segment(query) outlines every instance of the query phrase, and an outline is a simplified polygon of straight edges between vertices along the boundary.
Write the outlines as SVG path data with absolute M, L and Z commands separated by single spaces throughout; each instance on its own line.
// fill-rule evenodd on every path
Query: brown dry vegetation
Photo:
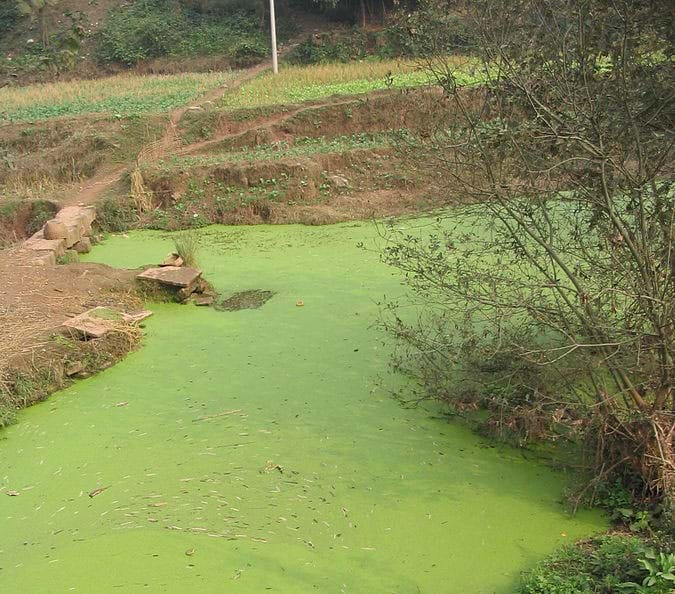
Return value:
M 126 309 L 137 307 L 139 303 L 133 292 L 134 271 L 118 270 L 100 264 L 71 264 L 57 267 L 28 265 L 16 250 L 6 250 L 0 253 L 0 319 L 0 409 L 27 406 L 65 385 L 68 380 L 64 369 L 69 363 L 80 362 L 88 373 L 109 365 L 121 358 L 138 343 L 138 335 L 126 329 L 102 341 L 64 340 L 59 331 L 59 326 L 68 318 L 101 304 Z

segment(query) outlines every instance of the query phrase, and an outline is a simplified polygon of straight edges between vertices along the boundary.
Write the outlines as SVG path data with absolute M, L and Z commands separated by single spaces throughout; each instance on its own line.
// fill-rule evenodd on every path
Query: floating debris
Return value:
M 215 309 L 222 311 L 236 311 L 244 309 L 258 309 L 274 296 L 275 292 L 264 290 L 250 290 L 237 293 L 215 305 Z
M 5 494 L 11 497 L 15 497 L 20 495 L 20 492 L 15 490 L 8 490 Z
M 98 488 L 93 490 L 88 494 L 90 498 L 93 498 L 99 495 L 112 486 L 110 485 L 107 486 Z
M 204 421 L 224 416 L 241 413 L 243 411 L 240 409 L 234 409 L 211 415 L 209 415 L 195 419 L 193 419 L 193 422 L 197 422 Z
M 265 467 L 263 468 L 262 472 L 267 473 L 271 472 L 275 470 L 278 470 L 280 474 L 283 474 L 284 470 L 282 466 L 270 460 L 268 460 Z

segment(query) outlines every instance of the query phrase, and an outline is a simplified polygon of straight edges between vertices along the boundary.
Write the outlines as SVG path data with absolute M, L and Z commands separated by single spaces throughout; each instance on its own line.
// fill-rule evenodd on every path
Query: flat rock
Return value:
M 153 281 L 162 284 L 183 289 L 192 287 L 202 275 L 202 271 L 195 268 L 171 266 L 150 268 L 137 275 L 137 279 L 148 281 Z
M 350 187 L 350 183 L 348 179 L 344 176 L 340 175 L 333 175 L 329 177 L 330 184 L 331 183 L 335 189 L 347 189 Z
M 46 222 L 44 226 L 42 231 L 44 239 L 49 240 L 62 240 L 66 239 L 68 235 L 68 231 L 65 223 L 55 219 Z
M 177 254 L 171 252 L 160 265 L 162 267 L 170 266 L 181 267 L 184 263 L 183 259 Z
M 146 310 L 140 311 L 133 314 L 129 314 L 107 307 L 99 306 L 76 316 L 62 323 L 62 327 L 71 332 L 74 332 L 86 338 L 100 338 L 104 336 L 117 325 L 121 323 L 135 324 L 149 317 L 153 313 Z
M 85 236 L 86 237 L 81 237 L 80 241 L 79 241 L 71 247 L 75 251 L 80 254 L 87 253 L 91 251 L 92 244 L 90 238 Z
M 23 248 L 38 252 L 49 252 L 53 253 L 55 257 L 64 256 L 66 246 L 64 239 L 45 239 L 32 237 L 24 242 Z
M 193 300 L 196 306 L 209 306 L 213 304 L 215 300 L 214 296 L 206 294 L 195 296 Z
M 39 266 L 55 266 L 57 262 L 54 252 L 37 252 L 38 255 L 31 260 L 31 264 Z

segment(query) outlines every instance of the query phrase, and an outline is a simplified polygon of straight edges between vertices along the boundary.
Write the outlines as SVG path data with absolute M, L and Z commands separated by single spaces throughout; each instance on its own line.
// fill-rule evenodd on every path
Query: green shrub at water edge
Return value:
M 675 585 L 675 553 L 654 550 L 638 537 L 621 535 L 605 535 L 574 545 L 564 547 L 553 554 L 526 576 L 518 594 L 671 594 Z

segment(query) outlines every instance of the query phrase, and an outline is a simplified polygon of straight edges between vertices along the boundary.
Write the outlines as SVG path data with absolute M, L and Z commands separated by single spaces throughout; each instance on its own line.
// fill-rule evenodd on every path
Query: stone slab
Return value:
M 76 316 L 62 323 L 62 327 L 87 338 L 100 338 L 104 336 L 115 327 L 118 323 L 137 323 L 152 315 L 152 312 L 145 310 L 130 314 L 124 313 L 108 307 L 99 306 Z
M 166 285 L 183 289 L 190 287 L 195 284 L 202 274 L 201 270 L 195 268 L 170 266 L 150 268 L 137 275 L 137 279 L 145 281 L 151 281 Z
M 39 252 L 36 252 L 38 255 L 34 257 L 31 261 L 32 264 L 40 266 L 52 266 L 56 265 L 56 257 L 54 252 L 48 251 L 43 251 Z
M 64 255 L 66 246 L 65 244 L 65 240 L 61 239 L 55 239 L 51 240 L 38 238 L 30 238 L 24 242 L 23 246 L 24 248 L 38 252 L 52 252 L 57 257 Z

